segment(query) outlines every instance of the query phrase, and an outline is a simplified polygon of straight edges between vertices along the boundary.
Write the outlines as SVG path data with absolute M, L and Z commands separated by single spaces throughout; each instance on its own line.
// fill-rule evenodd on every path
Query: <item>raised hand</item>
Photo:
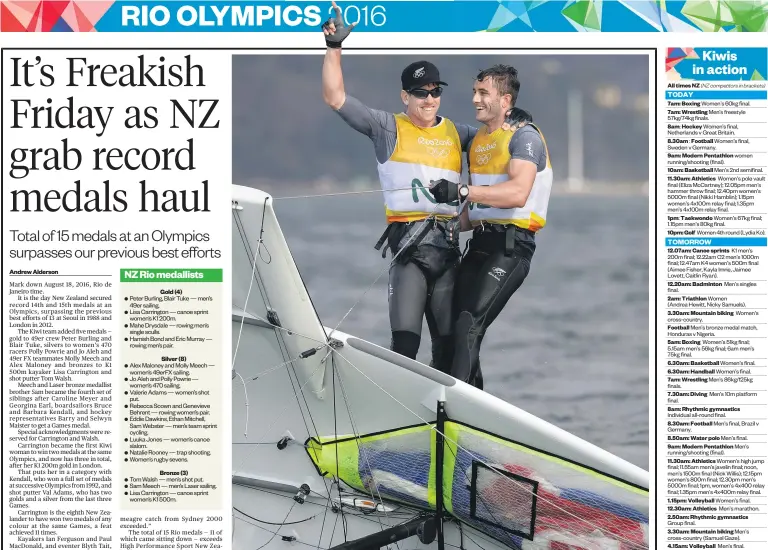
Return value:
M 329 18 L 322 26 L 325 37 L 326 45 L 331 48 L 341 48 L 342 43 L 346 37 L 350 34 L 351 30 L 355 27 L 356 23 L 345 27 L 342 17 L 341 10 L 333 0 L 332 2 L 333 8 L 336 14 L 335 18 Z

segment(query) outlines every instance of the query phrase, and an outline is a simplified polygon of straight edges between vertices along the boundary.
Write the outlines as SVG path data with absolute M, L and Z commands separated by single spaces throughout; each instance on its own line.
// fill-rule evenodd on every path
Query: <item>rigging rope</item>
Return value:
M 247 440 L 248 427 L 249 417 L 249 403 L 246 385 L 242 377 L 236 370 L 235 373 L 240 379 L 242 383 L 244 392 L 244 396 L 246 412 L 244 436 Z
M 279 528 L 275 531 L 273 531 L 234 515 L 234 511 L 246 517 L 265 524 L 276 526 L 292 525 L 308 521 L 317 517 L 322 513 L 327 514 L 328 504 L 320 504 L 307 499 L 305 503 L 325 508 L 325 512 L 320 512 L 308 518 L 292 522 L 285 521 L 281 523 L 264 521 L 254 517 L 233 506 L 233 518 L 268 532 L 274 535 L 279 534 Z M 369 516 L 378 514 L 378 512 L 362 513 L 352 511 L 345 514 L 341 513 L 337 515 L 331 535 L 329 543 L 333 546 L 333 538 L 340 515 L 343 521 L 344 527 L 346 530 L 346 515 L 352 516 L 358 519 L 376 523 Z M 258 491 L 286 499 L 293 499 L 290 496 L 269 491 L 259 488 L 246 485 L 236 484 L 246 489 Z M 390 517 L 402 520 L 401 523 L 405 523 L 417 517 L 421 512 L 414 512 L 409 515 L 398 514 L 397 516 L 394 514 Z M 329 500 L 324 495 L 311 491 L 325 500 Z M 295 541 L 311 547 L 317 547 L 301 541 Z M 348 507 L 345 503 L 342 507 Z M 233 537 L 234 535 L 234 523 L 233 525 Z M 380 523 L 380 518 L 377 517 Z
M 264 215 L 266 211 L 268 197 L 264 202 L 262 214 L 260 233 L 257 243 L 256 253 L 251 260 L 252 266 L 252 270 L 248 290 L 246 296 L 245 303 L 242 310 L 245 314 L 247 307 L 255 277 L 256 267 L 256 257 L 259 257 L 259 250 L 263 242 L 264 221 L 265 219 Z M 232 362 L 233 371 L 235 364 L 239 349 L 245 317 L 242 316 L 237 341 L 234 352 Z M 247 234 L 242 227 L 242 224 L 239 219 L 239 214 L 235 210 L 233 214 L 238 225 L 238 229 L 241 233 L 241 241 L 244 237 L 247 241 Z M 246 253 L 250 252 L 250 247 L 246 246 Z
M 289 372 L 289 379 L 294 392 L 301 416 L 308 434 L 310 433 L 304 414 L 301 410 L 301 404 L 299 401 L 299 393 L 297 391 Z M 303 391 L 300 391 L 313 427 L 314 427 L 316 436 L 319 440 L 320 436 L 313 418 L 311 412 L 309 405 L 306 400 L 306 397 Z M 317 549 L 319 550 L 319 544 L 323 533 L 328 510 L 326 507 L 320 534 L 318 541 Z M 328 493 L 328 500 L 331 501 L 331 491 L 326 483 L 325 478 L 321 476 L 321 479 L 325 488 Z M 324 366 L 326 360 L 333 350 L 329 346 L 329 351 L 320 362 L 319 366 Z M 300 381 L 295 371 L 294 364 L 290 365 L 297 383 Z M 312 377 L 308 377 L 307 382 L 312 379 Z
M 244 516 L 254 520 L 260 523 L 276 526 L 280 526 L 300 524 L 313 519 L 318 516 L 323 512 L 319 512 L 316 514 L 307 518 L 290 522 L 285 521 L 281 523 L 265 521 L 254 517 L 233 506 L 233 509 L 238 512 Z
M 549 505 L 563 513 L 570 516 L 599 531 L 601 531 L 600 527 L 574 514 L 536 494 L 526 486 L 510 478 L 491 464 L 486 463 L 456 441 L 441 433 L 444 439 L 454 444 L 457 448 L 462 450 L 475 460 L 493 471 L 500 476 L 500 478 L 506 482 L 510 482 L 518 486 L 517 488 L 529 493 L 539 499 L 547 501 Z M 435 425 L 427 421 L 388 392 L 357 367 L 338 350 L 333 350 L 353 368 L 367 379 L 380 390 L 409 412 L 415 416 L 431 429 L 437 431 L 437 429 Z M 643 545 L 631 540 L 612 533 L 614 537 L 622 541 L 640 548 L 648 548 L 648 545 Z
M 337 414 L 336 399 L 336 388 L 335 381 L 337 376 L 335 362 L 332 357 L 332 383 L 333 405 L 334 427 L 334 437 L 338 440 Z M 336 482 L 339 501 L 339 510 L 343 516 L 343 510 L 341 492 L 341 482 L 338 478 Z M 347 538 L 346 521 L 343 521 L 344 540 L 347 542 Z M 335 454 L 336 462 L 336 472 L 338 475 L 339 469 L 339 460 L 338 453 Z M 335 524 L 334 526 L 334 532 L 335 530 Z
M 380 189 L 363 190 L 359 191 L 340 192 L 332 193 L 309 195 L 279 197 L 275 197 L 274 200 L 283 200 L 309 198 L 322 198 L 335 196 L 368 194 L 375 193 L 382 193 L 396 191 L 408 190 L 410 191 L 414 189 L 413 185 L 408 187 L 396 188 L 386 190 Z
M 259 258 L 267 264 L 271 263 L 271 255 L 263 243 L 264 229 L 266 211 L 268 196 L 264 201 L 263 205 L 259 236 L 257 248 L 255 254 L 251 254 L 252 267 L 251 277 L 245 303 L 242 308 L 243 314 L 241 319 L 237 343 L 233 357 L 233 371 L 237 359 L 242 332 L 249 299 L 253 283 L 256 278 L 257 270 L 256 263 Z M 234 209 L 234 217 L 244 245 L 247 256 L 251 253 L 251 247 L 248 238 L 247 232 L 244 227 L 238 211 Z M 249 403 L 244 379 L 237 373 L 240 377 L 244 389 L 246 406 L 245 436 L 247 439 L 247 432 L 249 420 Z M 309 427 L 306 422 L 299 400 L 298 392 L 289 371 L 289 379 L 294 390 L 297 402 L 308 433 L 310 433 Z M 307 408 L 307 413 L 319 439 L 319 434 L 306 399 L 303 390 L 301 393 Z M 258 283 L 260 292 L 265 305 L 269 306 L 269 301 L 260 281 Z M 293 368 L 293 362 L 299 358 L 294 358 L 293 360 L 286 362 L 294 371 L 294 375 L 298 384 L 299 379 Z M 285 353 L 284 357 L 288 356 L 287 347 L 283 350 L 284 342 L 278 337 L 278 343 Z M 321 477 L 322 482 L 328 493 L 330 502 L 330 490 L 327 485 L 325 478 Z M 268 260 L 263 257 L 260 252 L 263 247 L 269 256 Z M 321 361 L 319 366 L 323 366 L 325 360 L 330 354 L 330 350 L 327 356 Z M 311 375 L 305 383 L 312 379 Z M 245 453 L 246 457 L 251 453 Z M 323 346 L 317 348 L 319 351 Z M 325 519 L 324 517 L 323 528 L 324 528 Z M 252 447 L 251 452 L 256 448 Z M 328 346 L 324 342 L 323 345 Z
M 272 537 L 265 543 L 256 550 L 261 550 L 271 542 L 277 535 L 279 531 L 279 528 L 278 530 L 274 532 Z M 297 502 L 295 501 L 294 501 L 289 510 L 285 518 L 282 523 L 283 525 L 286 524 L 288 518 L 290 514 Z
M 238 355 L 239 347 L 241 339 L 245 316 L 241 318 L 237 341 L 233 355 L 231 368 L 240 378 L 242 382 L 245 395 L 246 416 L 245 423 L 245 430 L 244 435 L 247 439 L 249 415 L 249 403 L 245 383 L 241 375 L 235 369 L 236 360 Z M 243 310 L 244 315 L 247 307 L 255 277 L 256 265 L 256 258 L 259 257 L 259 250 L 263 242 L 264 218 L 264 214 L 266 207 L 267 200 L 265 198 L 262 215 L 260 234 L 257 245 L 256 253 L 251 260 L 252 266 L 251 276 Z M 242 228 L 242 223 L 239 219 L 239 214 L 235 210 L 233 214 L 236 219 L 238 230 L 241 234 L 241 241 L 244 236 L 247 240 L 247 235 L 244 234 L 244 228 Z M 246 247 L 246 254 L 250 251 L 250 247 Z
M 336 351 L 340 357 L 381 391 L 410 413 L 427 425 L 433 430 L 436 430 L 436 426 L 424 419 L 396 398 L 374 381 L 356 366 L 340 352 L 331 348 L 327 342 L 319 342 L 321 344 L 317 349 L 322 349 L 322 347 L 329 347 L 328 353 L 315 370 L 299 388 L 297 391 L 294 385 L 294 390 L 298 401 L 298 392 L 302 393 L 304 395 L 302 390 L 322 366 L 329 355 Z M 383 270 L 379 274 L 374 281 L 368 288 L 352 306 L 342 318 L 336 326 L 326 337 L 329 339 L 351 312 L 378 280 L 386 269 L 394 262 L 397 257 L 419 233 L 422 229 L 424 224 L 428 223 L 435 214 L 433 213 L 424 220 L 405 245 L 395 255 L 389 265 Z M 442 434 L 446 441 L 449 441 L 465 452 L 474 459 L 484 465 L 497 474 L 506 482 L 511 482 L 519 487 L 517 488 L 530 493 L 535 497 L 538 496 L 526 486 L 508 477 L 502 472 L 492 465 L 485 462 L 477 457 L 470 451 L 462 446 L 457 442 Z M 253 282 L 255 278 L 256 264 L 256 258 L 260 257 L 259 251 L 263 241 L 264 219 L 264 213 L 266 210 L 266 201 L 265 199 L 261 223 L 261 229 L 255 256 L 252 261 L 252 270 L 251 279 L 246 297 L 246 303 L 242 310 L 245 314 Z M 353 418 L 344 386 L 341 376 L 339 379 L 343 395 L 350 419 L 359 453 L 360 449 L 360 436 Z M 557 509 L 567 515 L 574 517 L 579 521 L 599 531 L 600 528 L 589 521 L 582 518 L 558 506 L 552 502 L 548 502 L 552 507 Z M 341 193 L 336 193 L 321 195 L 311 195 L 292 197 L 283 197 L 280 199 L 303 198 L 333 196 L 344 194 L 359 194 L 377 192 L 383 192 L 380 190 L 373 190 L 369 191 L 364 191 Z M 642 545 L 634 541 L 625 538 L 612 532 L 610 533 L 613 537 L 629 544 L 634 547 L 638 547 L 647 548 L 647 545 Z M 241 317 L 240 329 L 233 359 L 233 370 L 237 356 L 245 317 Z M 379 491 L 378 484 L 373 478 L 373 485 L 383 506 L 384 501 Z M 291 364 L 297 359 L 293 359 L 263 373 L 262 374 L 276 370 L 285 365 Z M 298 334 L 283 327 L 279 327 L 267 321 L 266 322 L 270 325 L 288 332 L 292 334 Z M 343 505 L 341 502 L 341 497 L 340 480 L 338 480 L 339 498 L 340 510 Z M 367 453 L 364 454 L 369 470 L 372 470 Z M 332 502 L 331 492 L 326 485 L 328 493 L 328 502 Z M 257 550 L 260 550 L 274 539 L 275 533 L 271 539 Z M 246 416 L 248 416 L 248 409 L 247 392 L 246 395 Z M 335 386 L 334 388 L 334 425 L 335 423 Z M 274 424 L 274 420 L 265 432 L 265 436 Z M 380 516 L 377 516 L 379 520 L 379 524 L 382 530 L 383 526 Z M 245 391 L 245 380 L 239 375 Z M 483 548 L 468 536 L 467 537 L 480 548 Z M 243 236 L 244 228 L 241 233 L 241 238 L 244 236 L 247 241 L 247 234 Z M 336 369 L 334 364 L 333 369 L 335 382 Z M 280 418 L 287 407 L 276 417 Z M 306 337 L 310 340 L 318 342 L 317 339 Z M 371 499 L 376 500 L 372 490 Z M 236 214 L 237 221 L 239 222 L 239 214 Z M 287 514 L 290 515 L 293 505 Z M 406 188 L 402 188 L 402 190 L 411 189 L 411 187 Z M 323 529 L 325 524 L 325 518 L 324 516 Z M 459 212 L 463 209 L 461 204 Z M 247 418 L 246 420 L 246 433 L 247 431 Z M 307 404 L 307 410 L 309 413 L 309 408 Z M 257 376 L 251 380 L 256 380 Z M 326 515 L 327 513 L 327 503 L 326 505 Z M 318 541 L 318 550 L 320 541 Z M 538 498 L 542 498 L 539 494 Z M 301 409 L 300 403 L 299 408 Z
M 275 417 L 268 427 L 264 431 L 259 439 L 264 439 L 265 437 L 273 427 L 276 422 L 281 418 L 288 409 L 292 403 L 289 402 Z M 321 362 L 318 366 L 302 385 L 299 389 L 300 392 L 303 388 L 312 378 L 320 369 L 323 365 Z M 238 470 L 233 471 L 233 478 L 236 472 L 242 467 L 244 462 L 249 458 L 249 454 L 246 454 L 240 463 Z
M 275 329 L 280 330 L 289 334 L 301 337 L 319 344 L 319 346 L 315 348 L 316 352 L 323 348 L 328 344 L 327 342 L 301 333 L 294 330 L 277 325 L 255 314 L 248 313 L 252 318 Z M 235 303 L 232 307 L 239 307 Z
M 435 217 L 435 213 L 432 213 L 419 224 L 418 228 L 408 240 L 393 257 L 389 264 L 382 269 L 374 280 L 347 312 L 327 337 L 330 338 L 356 306 L 357 306 L 367 293 L 376 283 L 383 274 L 392 266 L 399 255 L 408 248 L 408 246 L 420 233 L 422 231 L 425 224 Z
M 339 377 L 340 386 L 342 391 L 342 395 L 344 399 L 352 425 L 354 436 L 355 434 L 355 440 L 359 454 L 362 450 L 359 442 L 360 437 L 354 421 L 343 381 L 341 377 Z M 378 484 L 373 474 L 373 469 L 370 463 L 367 452 L 363 452 L 373 484 L 380 501 L 387 520 L 389 520 L 384 503 L 384 501 L 379 491 Z M 372 500 L 376 500 L 371 490 L 371 496 Z M 382 530 L 384 529 L 383 525 L 380 520 L 380 525 Z M 399 545 L 396 541 L 395 543 L 399 550 Z

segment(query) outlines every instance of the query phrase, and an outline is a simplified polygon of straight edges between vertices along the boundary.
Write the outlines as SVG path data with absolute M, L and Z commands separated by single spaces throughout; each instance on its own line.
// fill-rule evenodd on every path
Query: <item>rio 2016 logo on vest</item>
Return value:
M 478 154 L 475 155 L 475 165 L 480 166 L 487 165 L 491 161 L 493 152 L 497 145 L 496 142 L 494 142 L 487 145 L 479 145 L 474 148 L 474 152 Z
M 442 139 L 430 139 L 420 136 L 417 140 L 417 144 L 424 146 L 426 154 L 427 154 L 434 158 L 444 158 L 448 157 L 454 144 L 454 143 L 450 138 Z
M 478 145 L 472 150 L 475 154 L 475 166 L 483 166 L 489 164 L 492 160 L 494 151 L 497 147 L 497 142 L 493 142 L 485 145 Z M 492 208 L 489 206 L 472 202 L 468 206 L 470 210 Z

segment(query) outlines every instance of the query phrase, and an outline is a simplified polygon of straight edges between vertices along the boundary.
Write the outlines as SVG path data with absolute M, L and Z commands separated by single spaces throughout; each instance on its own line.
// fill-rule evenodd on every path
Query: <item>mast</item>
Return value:
M 444 401 L 439 400 L 437 404 L 436 443 L 436 480 L 436 513 L 427 517 L 422 516 L 404 524 L 398 525 L 355 540 L 346 542 L 331 548 L 328 550 L 374 550 L 416 535 L 423 544 L 431 544 L 437 536 L 438 550 L 444 550 L 444 542 L 443 519 L 444 515 L 443 494 L 444 434 L 446 415 Z
M 436 441 L 436 511 L 435 515 L 437 523 L 437 528 L 438 550 L 444 550 L 443 509 L 443 486 L 444 452 L 444 434 L 446 414 L 445 411 L 445 401 L 439 400 L 437 406 Z

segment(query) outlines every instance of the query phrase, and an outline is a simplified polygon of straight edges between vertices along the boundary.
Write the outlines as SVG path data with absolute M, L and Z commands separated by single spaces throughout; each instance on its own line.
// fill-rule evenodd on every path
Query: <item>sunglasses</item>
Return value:
M 435 98 L 439 98 L 444 90 L 440 87 L 436 87 L 431 90 L 427 90 L 422 88 L 418 88 L 409 90 L 408 93 L 419 99 L 426 99 L 430 95 Z

